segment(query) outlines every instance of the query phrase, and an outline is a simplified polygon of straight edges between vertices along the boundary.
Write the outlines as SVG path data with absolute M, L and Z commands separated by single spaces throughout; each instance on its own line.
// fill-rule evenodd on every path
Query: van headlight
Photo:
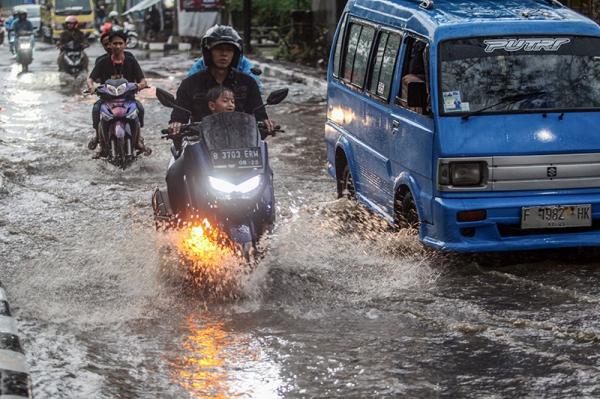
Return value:
M 235 192 L 245 194 L 250 192 L 258 188 L 260 184 L 261 180 L 261 176 L 257 175 L 237 185 L 231 183 L 221 179 L 209 176 L 209 182 L 212 188 L 217 191 L 228 194 L 230 194 Z
M 475 162 L 465 162 L 462 161 L 458 162 L 440 163 L 438 175 L 439 184 L 443 186 L 468 187 L 481 187 L 487 185 L 487 163 L 479 161 Z

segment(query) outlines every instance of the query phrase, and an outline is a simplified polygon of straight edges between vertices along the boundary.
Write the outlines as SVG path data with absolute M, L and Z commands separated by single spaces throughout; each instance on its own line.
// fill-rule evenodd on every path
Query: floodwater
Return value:
M 262 242 L 264 255 L 252 271 L 241 274 L 237 291 L 220 296 L 195 286 L 173 252 L 173 235 L 155 232 L 150 201 L 153 188 L 163 185 L 170 145 L 158 137 L 169 118 L 148 89 L 140 95 L 147 113 L 144 137 L 155 152 L 124 171 L 92 158 L 85 146 L 91 134 L 91 106 L 96 99 L 80 95 L 81 83 L 57 74 L 55 49 L 39 43 L 30 74 L 20 75 L 12 59 L 4 55 L 0 62 L 0 272 L 23 337 L 36 398 L 236 398 L 543 397 L 600 397 L 600 270 L 597 252 L 572 250 L 489 256 L 446 255 L 423 248 L 411 232 L 396 232 L 352 202 L 335 199 L 335 183 L 326 175 L 323 130 L 325 105 L 324 90 L 265 77 L 266 90 L 291 87 L 287 101 L 269 112 L 287 131 L 268 141 L 275 177 L 278 221 L 273 233 Z M 151 86 L 174 91 L 183 71 L 192 61 L 183 55 L 142 60 L 142 67 L 149 72 Z M 235 267 L 233 259 L 224 259 L 222 268 Z M 92 58 L 101 51 L 95 46 L 89 52 Z

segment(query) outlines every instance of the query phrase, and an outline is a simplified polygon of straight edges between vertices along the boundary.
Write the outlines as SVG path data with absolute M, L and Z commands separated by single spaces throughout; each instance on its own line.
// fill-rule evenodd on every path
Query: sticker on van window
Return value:
M 499 39 L 484 40 L 484 44 L 486 45 L 485 52 L 492 53 L 497 50 L 503 50 L 509 52 L 514 52 L 521 51 L 532 52 L 549 51 L 554 52 L 558 51 L 560 47 L 571 42 L 571 39 L 567 38 L 534 38 L 516 39 L 505 38 Z
M 448 92 L 443 92 L 443 96 L 444 112 L 466 112 L 470 111 L 470 106 L 468 102 L 462 102 L 461 95 L 460 91 L 452 91 Z

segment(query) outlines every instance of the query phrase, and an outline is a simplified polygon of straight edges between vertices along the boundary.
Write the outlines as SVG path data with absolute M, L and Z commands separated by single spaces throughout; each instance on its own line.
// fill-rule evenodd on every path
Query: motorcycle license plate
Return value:
M 538 207 L 526 207 L 522 208 L 521 217 L 521 228 L 525 229 L 552 228 L 585 227 L 592 226 L 592 213 L 590 204 L 581 204 L 579 205 L 566 205 Z
M 251 147 L 253 148 L 235 149 L 228 149 L 211 151 L 211 158 L 213 163 L 213 167 L 217 169 L 225 169 L 232 168 L 241 169 L 262 167 L 262 157 L 260 147 Z

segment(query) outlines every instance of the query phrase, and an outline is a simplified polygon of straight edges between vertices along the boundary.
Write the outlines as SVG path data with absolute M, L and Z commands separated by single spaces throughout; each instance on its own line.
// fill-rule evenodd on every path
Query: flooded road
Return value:
M 163 256 L 171 237 L 154 231 L 150 201 L 153 188 L 163 185 L 170 145 L 158 137 L 169 118 L 149 89 L 140 96 L 147 113 L 143 134 L 155 153 L 124 171 L 92 158 L 85 146 L 91 134 L 91 107 L 96 98 L 81 96 L 81 84 L 56 73 L 54 48 L 39 43 L 30 74 L 17 76 L 18 69 L 9 57 L 0 57 L 0 275 L 22 333 L 36 398 L 238 398 L 539 397 L 600 397 L 600 263 L 598 253 L 589 250 L 486 256 L 447 255 L 424 249 L 410 232 L 395 232 L 353 203 L 335 199 L 335 183 L 326 175 L 323 130 L 325 106 L 324 91 L 274 79 L 265 79 L 266 91 L 290 86 L 288 100 L 268 112 L 287 132 L 269 140 L 279 220 L 273 234 L 264 240 L 265 255 L 251 274 L 244 277 L 238 299 L 207 298 L 189 283 L 173 258 Z M 149 85 L 175 91 L 182 72 L 192 61 L 182 55 L 162 59 L 142 59 L 142 68 L 150 73 Z M 89 52 L 93 59 L 101 50 L 95 46 Z

